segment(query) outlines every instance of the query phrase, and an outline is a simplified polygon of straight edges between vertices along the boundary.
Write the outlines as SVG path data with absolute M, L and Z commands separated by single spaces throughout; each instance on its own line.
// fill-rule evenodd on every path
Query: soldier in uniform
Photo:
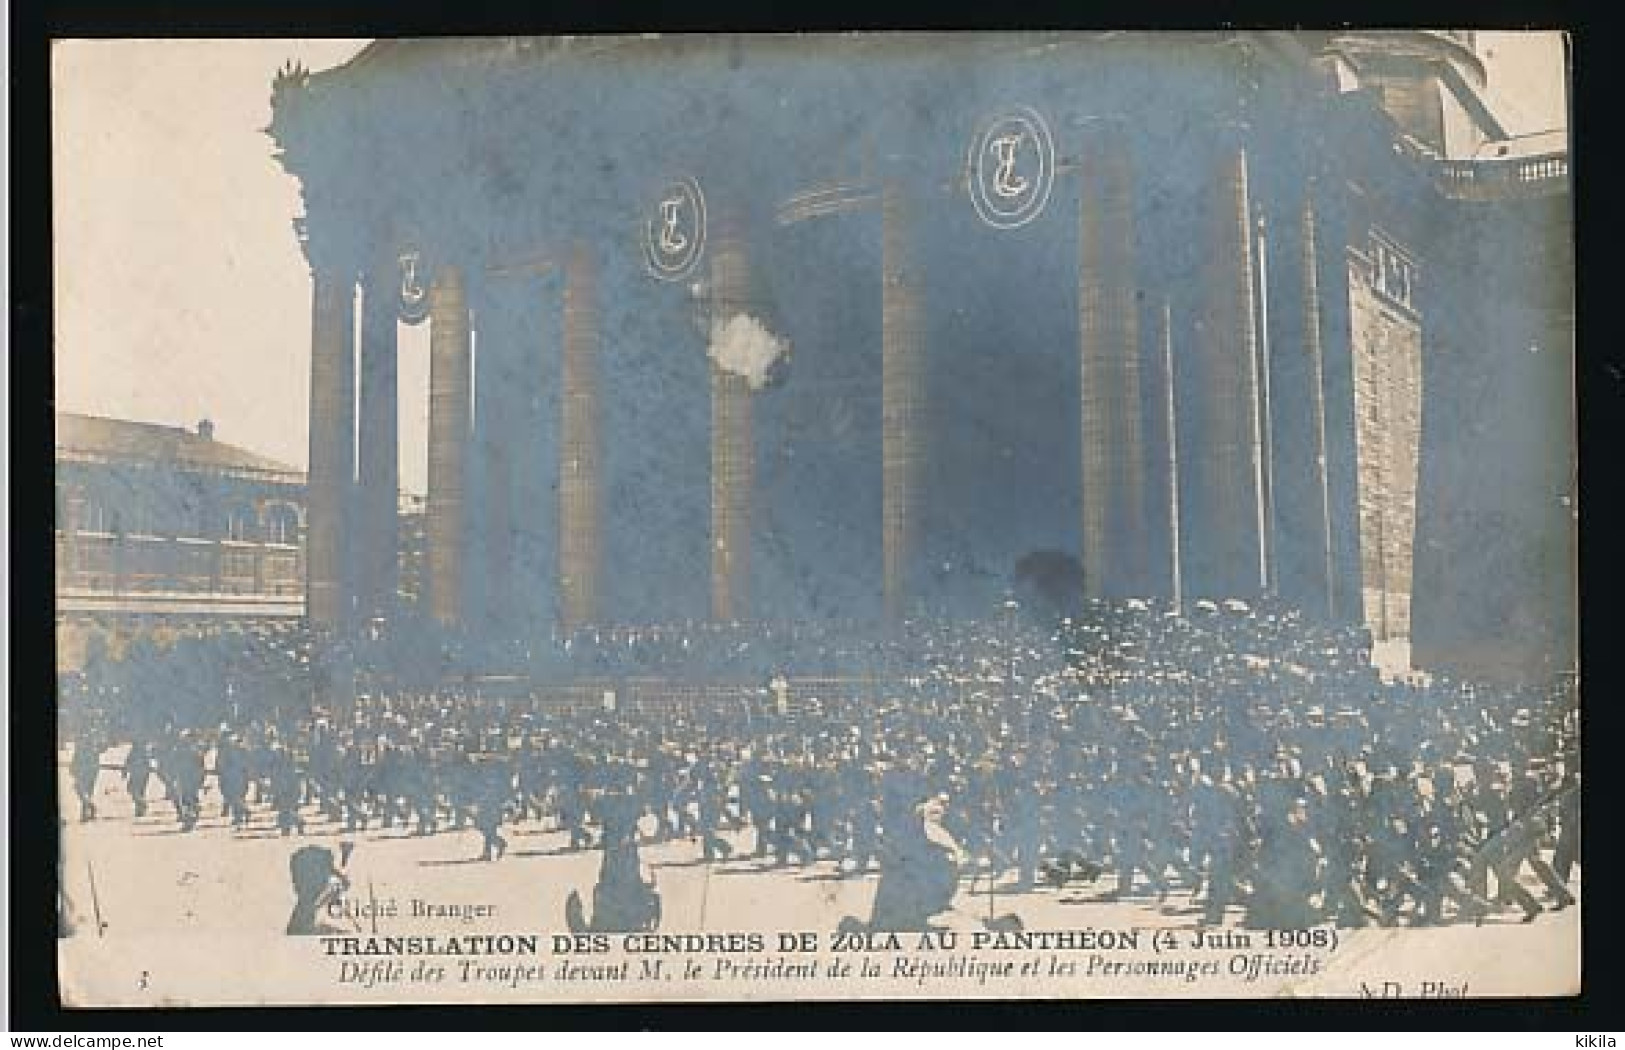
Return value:
M 390 829 L 398 818 L 406 819 L 400 810 L 400 800 L 403 794 L 403 765 L 398 745 L 387 736 L 379 736 L 376 763 L 373 776 L 373 801 L 381 816 L 383 829 Z
M 1204 923 L 1208 925 L 1222 924 L 1226 907 L 1236 902 L 1236 876 L 1246 839 L 1244 800 L 1232 781 L 1228 767 L 1218 771 L 1218 775 L 1202 774 L 1193 798 L 1193 828 L 1192 859 L 1206 888 Z
M 850 831 L 846 875 L 862 876 L 878 856 L 881 820 L 879 783 L 871 765 L 866 762 L 854 762 L 846 768 L 843 778 L 846 786 L 846 810 Z
M 1532 757 L 1525 760 L 1524 774 L 1519 781 L 1520 790 L 1514 792 L 1514 805 L 1524 820 L 1527 845 L 1522 854 L 1522 861 L 1537 878 L 1545 889 L 1554 910 L 1562 910 L 1574 904 L 1576 900 L 1566 887 L 1566 879 L 1560 878 L 1542 854 L 1542 843 L 1551 837 L 1557 815 L 1556 798 L 1547 794 L 1548 763 L 1544 758 Z
M 437 829 L 438 789 L 435 755 L 421 737 L 417 735 L 404 752 L 405 784 L 409 804 L 416 818 L 413 834 L 418 837 L 432 835 Z
M 645 810 L 653 815 L 655 822 L 654 841 L 664 841 L 677 835 L 680 829 L 678 820 L 674 819 L 673 804 L 676 793 L 676 773 L 674 760 L 667 747 L 651 746 L 649 750 L 648 765 L 645 772 L 643 790 L 643 802 Z
M 341 814 L 338 798 L 338 745 L 335 732 L 324 717 L 315 721 L 309 736 L 309 756 L 306 783 L 308 792 L 312 800 L 319 802 L 322 811 L 333 821 L 340 820 Z
M 1568 766 L 1567 761 L 1557 811 L 1557 833 L 1552 862 L 1553 873 L 1565 886 L 1569 883 L 1572 872 L 1579 860 L 1580 793 L 1579 770 Z
M 94 798 L 95 787 L 100 771 L 101 746 L 99 738 L 87 731 L 75 742 L 70 763 L 70 770 L 75 791 L 80 807 L 80 818 L 83 823 L 94 820 L 97 814 Z
M 741 768 L 740 783 L 741 808 L 748 817 L 754 830 L 755 844 L 751 856 L 764 857 L 768 855 L 770 845 L 773 783 L 771 770 L 759 747 L 748 754 Z
M 1309 828 L 1307 800 L 1297 797 L 1286 803 L 1285 811 L 1266 811 L 1261 815 L 1260 840 L 1251 896 L 1247 907 L 1247 926 L 1260 929 L 1289 930 L 1311 927 L 1319 920 L 1319 914 L 1311 899 L 1320 885 L 1320 849 Z
M 216 746 L 215 768 L 217 783 L 222 796 L 222 811 L 234 828 L 244 826 L 249 819 L 246 797 L 248 786 L 247 755 L 233 733 L 223 731 Z
M 204 754 L 201 744 L 195 740 L 191 730 L 182 730 L 173 753 L 174 769 L 172 780 L 181 832 L 190 832 L 195 828 L 200 816 L 200 794 L 206 776 Z
M 1524 911 L 1524 922 L 1532 922 L 1544 909 L 1518 881 L 1518 872 L 1532 843 L 1527 828 L 1512 807 L 1509 786 L 1500 771 L 1493 771 L 1475 798 L 1480 828 L 1480 843 L 1475 860 L 1475 873 L 1493 873 L 1496 881 L 1495 903 L 1502 905 L 1515 904 Z M 1476 878 L 1487 879 L 1485 874 L 1477 874 Z
M 701 839 L 704 859 L 709 863 L 720 857 L 725 860 L 732 852 L 732 846 L 717 834 L 722 822 L 727 790 L 724 769 L 719 757 L 701 754 L 691 769 L 697 820 L 696 830 Z
M 509 844 L 499 832 L 513 794 L 513 775 L 505 755 L 487 755 L 484 762 L 474 766 L 478 779 L 475 807 L 475 825 L 482 835 L 482 847 L 481 860 L 490 861 L 500 859 Z
M 302 835 L 306 829 L 299 811 L 302 794 L 301 776 L 293 755 L 282 741 L 278 740 L 269 746 L 267 776 L 272 804 L 276 812 L 278 832 L 283 836 L 288 836 L 296 830 Z
M 545 802 L 549 780 L 546 754 L 535 735 L 527 734 L 522 748 L 517 755 L 516 774 L 516 788 L 519 804 L 516 820 L 542 819 L 545 815 Z
M 155 764 L 150 744 L 145 739 L 138 739 L 132 742 L 127 758 L 124 772 L 126 787 L 131 798 L 134 809 L 134 815 L 138 818 L 145 817 L 147 810 L 147 802 L 146 795 Z
M 1361 820 L 1366 800 L 1358 771 L 1352 767 L 1334 763 L 1328 774 L 1332 781 L 1313 796 L 1318 805 L 1311 809 L 1310 825 L 1315 838 L 1322 846 L 1325 867 L 1322 881 L 1324 893 L 1323 908 L 1328 919 L 1343 928 L 1362 928 L 1368 924 L 1369 917 L 1358 888 L 1363 876 L 1364 836 Z
M 263 727 L 256 721 L 250 725 L 244 739 L 245 765 L 249 788 L 249 800 L 257 804 L 265 803 L 270 797 L 268 775 L 271 763 L 270 747 L 275 737 L 275 728 Z
M 554 740 L 556 756 L 554 771 L 558 793 L 560 822 L 569 831 L 569 848 L 573 850 L 586 848 L 591 845 L 591 837 L 586 825 L 588 802 L 587 772 L 583 759 L 560 741 Z
M 1024 751 L 1017 751 L 1002 769 L 999 786 L 1000 795 L 1008 808 L 1005 842 L 1006 854 L 1014 860 L 1017 868 L 1017 888 L 1031 888 L 1036 879 L 1042 833 L 1042 800 L 1034 778 L 1030 758 Z
M 1502 833 L 1503 841 L 1498 851 L 1501 859 L 1496 868 L 1498 881 L 1504 879 L 1515 885 L 1525 865 L 1532 872 L 1545 889 L 1553 910 L 1561 911 L 1577 901 L 1541 854 L 1541 841 L 1549 830 L 1550 818 L 1542 804 L 1522 798 L 1521 805 L 1514 808 L 1515 817 Z
M 165 800 L 176 806 L 177 816 L 179 815 L 178 797 L 175 788 L 175 772 L 178 766 L 179 738 L 178 733 L 167 725 L 154 741 L 151 748 L 156 772 L 163 787 Z
M 371 777 L 373 764 L 367 760 L 366 745 L 359 740 L 354 741 L 340 746 L 337 758 L 339 782 L 346 830 L 353 832 L 365 830 L 368 822 L 367 800 L 371 792 Z
M 1160 872 L 1156 870 L 1150 859 L 1148 840 L 1152 832 L 1149 808 L 1152 804 L 1152 785 L 1144 769 L 1140 767 L 1133 776 L 1109 787 L 1109 818 L 1113 847 L 1113 866 L 1117 873 L 1117 886 L 1108 898 L 1115 900 L 1130 896 L 1134 889 L 1136 871 L 1144 871 L 1151 886 L 1162 899 L 1168 894 L 1168 887 Z
M 1493 910 L 1489 902 L 1471 892 L 1466 879 L 1469 863 L 1465 845 L 1466 829 L 1463 815 L 1464 803 L 1457 786 L 1454 770 L 1449 764 L 1441 763 L 1431 773 L 1432 796 L 1422 814 L 1423 841 L 1419 855 L 1423 884 L 1436 901 L 1433 908 L 1437 918 L 1442 922 L 1444 902 L 1454 901 L 1459 915 L 1479 923 Z
M 815 855 L 838 856 L 842 849 L 840 826 L 842 822 L 841 789 L 839 774 L 828 759 L 828 740 L 821 742 L 820 754 L 816 752 L 807 770 L 807 789 L 810 796 L 810 845 Z

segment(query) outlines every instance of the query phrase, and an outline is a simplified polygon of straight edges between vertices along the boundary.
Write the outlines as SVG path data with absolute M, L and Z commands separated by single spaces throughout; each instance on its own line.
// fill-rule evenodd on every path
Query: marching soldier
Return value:
M 181 730 L 173 754 L 174 768 L 172 780 L 181 832 L 190 832 L 194 830 L 200 817 L 200 795 L 206 775 L 204 753 L 201 744 L 195 740 L 191 730 Z
M 147 802 L 146 795 L 155 764 L 150 744 L 144 740 L 136 740 L 130 747 L 124 771 L 127 790 L 131 798 L 134 809 L 134 815 L 138 818 L 145 817 L 147 810 Z
M 97 814 L 94 797 L 95 789 L 100 771 L 101 749 L 100 739 L 91 732 L 86 732 L 75 742 L 70 763 L 70 770 L 75 793 L 79 802 L 81 823 L 96 819 Z
M 586 825 L 588 802 L 587 771 L 582 757 L 563 745 L 561 741 L 555 740 L 552 747 L 556 755 L 554 770 L 557 785 L 560 822 L 569 833 L 569 849 L 584 849 L 591 845 L 591 838 Z
M 340 746 L 337 758 L 341 796 L 346 830 L 352 832 L 365 831 L 368 821 L 368 800 L 372 793 L 372 774 L 374 767 L 367 753 L 367 745 L 358 741 Z
M 233 733 L 223 730 L 216 747 L 215 768 L 217 783 L 222 796 L 222 811 L 234 828 L 245 826 L 249 819 L 246 797 L 248 786 L 247 754 Z
M 545 815 L 545 803 L 549 779 L 546 754 L 534 735 L 527 735 L 517 759 L 516 775 L 519 810 L 515 818 L 519 820 L 542 819 Z
M 1319 886 L 1320 850 L 1309 829 L 1307 800 L 1296 798 L 1288 803 L 1285 812 L 1266 813 L 1261 822 L 1261 834 L 1252 895 L 1248 903 L 1247 924 L 1252 928 L 1284 930 L 1309 928 L 1319 921 L 1319 914 L 1311 898 Z
M 999 786 L 1001 797 L 1010 808 L 1005 838 L 1007 852 L 1015 860 L 1017 868 L 1017 887 L 1023 889 L 1032 887 L 1036 879 L 1042 833 L 1042 801 L 1036 784 L 1032 782 L 1032 770 L 1027 754 L 1018 750 L 1004 768 Z
M 1364 837 L 1361 818 L 1366 806 L 1366 798 L 1357 770 L 1350 766 L 1335 766 L 1329 775 L 1334 779 L 1327 791 L 1316 793 L 1320 804 L 1311 813 L 1311 827 L 1315 838 L 1322 845 L 1324 862 L 1323 885 L 1323 908 L 1328 919 L 1345 928 L 1361 928 L 1368 924 L 1369 916 L 1358 888 L 1363 878 Z
M 1518 872 L 1532 843 L 1527 830 L 1512 808 L 1509 787 L 1500 772 L 1496 770 L 1475 797 L 1481 836 L 1474 868 L 1477 879 L 1487 879 L 1487 873 L 1493 873 L 1496 884 L 1495 902 L 1500 905 L 1515 904 L 1524 911 L 1524 923 L 1532 922 L 1544 909 L 1518 881 Z
M 322 811 L 330 820 L 337 821 L 342 818 L 338 797 L 339 762 L 337 737 L 326 718 L 318 718 L 310 731 L 309 758 L 306 780 L 307 790 L 313 801 L 319 802 Z
M 1489 902 L 1473 893 L 1467 882 L 1469 859 L 1466 848 L 1465 804 L 1457 786 L 1454 770 L 1447 764 L 1439 764 L 1431 776 L 1432 797 L 1422 816 L 1424 832 L 1419 854 L 1422 882 L 1434 904 L 1431 910 L 1438 922 L 1443 920 L 1443 904 L 1453 900 L 1460 916 L 1480 924 L 1493 909 Z
M 276 813 L 279 833 L 285 837 L 296 830 L 302 835 L 305 830 L 299 808 L 302 796 L 301 776 L 293 755 L 279 739 L 269 746 L 267 776 L 271 801 Z
M 692 769 L 697 819 L 697 832 L 701 839 L 704 859 L 709 863 L 719 858 L 727 860 L 734 848 L 717 834 L 722 822 L 727 790 L 722 763 L 714 756 L 700 755 Z
M 740 774 L 740 786 L 741 806 L 754 829 L 755 845 L 751 856 L 756 857 L 766 857 L 770 847 L 773 784 L 772 773 L 764 755 L 757 751 L 747 753 Z
M 1243 802 L 1226 769 L 1217 778 L 1205 773 L 1201 775 L 1193 801 L 1193 833 L 1192 856 L 1206 885 L 1206 897 L 1203 922 L 1207 925 L 1222 925 L 1226 907 L 1235 902 L 1237 866 L 1245 840 Z
M 418 736 L 404 751 L 402 756 L 404 783 L 408 801 L 416 820 L 413 836 L 431 836 L 437 830 L 438 790 L 437 763 L 432 750 Z
M 1579 860 L 1580 793 L 1579 770 L 1566 767 L 1557 812 L 1557 835 L 1552 863 L 1554 873 L 1561 883 L 1568 885 L 1574 867 Z
M 507 848 L 508 842 L 500 833 L 500 827 L 506 816 L 513 792 L 513 780 L 512 771 L 505 756 L 493 754 L 486 757 L 484 762 L 470 767 L 476 771 L 478 779 L 474 809 L 474 822 L 482 837 L 482 851 L 480 859 L 486 861 L 499 860 Z

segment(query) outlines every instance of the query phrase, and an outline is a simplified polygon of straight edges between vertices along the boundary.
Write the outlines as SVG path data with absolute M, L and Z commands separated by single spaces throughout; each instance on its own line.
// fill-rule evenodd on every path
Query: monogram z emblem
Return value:
M 402 322 L 411 325 L 418 324 L 427 317 L 430 303 L 429 291 L 425 278 L 425 267 L 421 252 L 415 248 L 409 248 L 400 253 L 397 260 L 399 276 L 398 294 L 399 298 L 399 315 Z
M 662 280 L 677 280 L 692 271 L 703 253 L 706 231 L 706 216 L 704 199 L 697 182 L 691 178 L 684 177 L 667 183 L 652 200 L 645 226 L 645 255 L 651 273 Z
M 968 180 L 971 199 L 979 217 L 991 226 L 1006 229 L 1022 226 L 1036 218 L 1045 207 L 1053 185 L 1055 166 L 1053 141 L 1046 123 L 1034 110 L 1022 108 L 1007 112 L 986 123 L 973 141 L 968 159 Z

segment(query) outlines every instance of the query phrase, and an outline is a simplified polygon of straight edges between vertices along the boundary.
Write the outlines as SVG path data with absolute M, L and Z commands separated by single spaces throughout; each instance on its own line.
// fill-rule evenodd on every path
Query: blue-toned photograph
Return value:
M 1425 998 L 1575 994 L 1581 986 L 1574 279 L 1567 38 L 1560 32 L 1349 31 L 904 33 L 58 42 L 53 46 L 57 702 L 63 806 L 58 926 L 63 994 L 76 1005 L 1315 996 Z

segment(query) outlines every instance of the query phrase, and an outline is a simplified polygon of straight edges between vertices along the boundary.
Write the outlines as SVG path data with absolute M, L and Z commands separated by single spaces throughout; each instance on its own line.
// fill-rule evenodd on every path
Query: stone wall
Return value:
M 1365 622 L 1377 640 L 1407 638 L 1410 632 L 1413 552 L 1415 544 L 1422 374 L 1420 318 L 1409 308 L 1412 267 L 1400 249 L 1383 239 L 1374 237 L 1366 251 L 1351 251 L 1349 263 L 1351 340 L 1354 370 L 1361 582 Z

